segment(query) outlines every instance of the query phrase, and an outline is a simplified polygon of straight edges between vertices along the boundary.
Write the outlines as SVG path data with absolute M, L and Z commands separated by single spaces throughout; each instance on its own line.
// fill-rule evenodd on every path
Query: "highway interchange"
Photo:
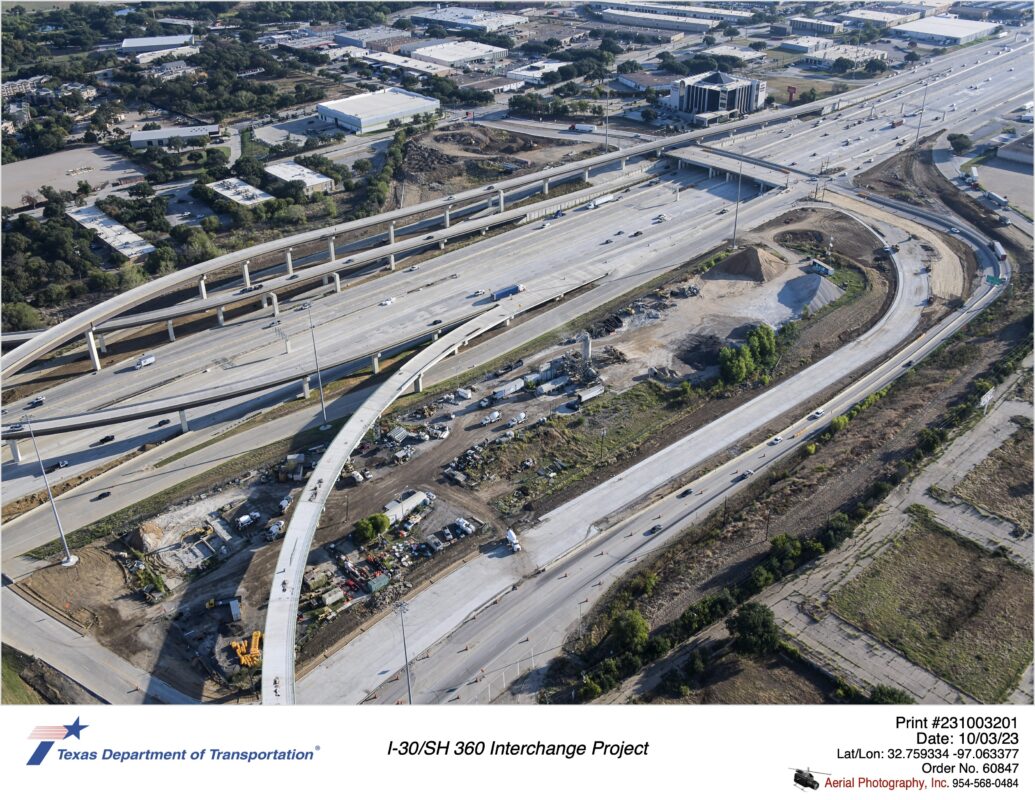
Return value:
M 678 443 L 695 454 L 672 459 L 678 469 L 649 460 L 635 467 L 636 482 L 620 476 L 571 502 L 586 505 L 556 510 L 527 534 L 526 552 L 512 559 L 480 559 L 467 566 L 481 570 L 478 595 L 440 615 L 451 585 L 447 579 L 411 602 L 412 625 L 429 657 L 421 661 L 423 703 L 443 699 L 485 669 L 490 674 L 558 644 L 579 610 L 575 595 L 592 595 L 627 567 L 636 550 L 660 545 L 684 527 L 692 515 L 703 514 L 729 490 L 728 473 L 742 462 L 729 463 L 694 486 L 705 494 L 681 499 L 671 494 L 651 509 L 665 529 L 644 541 L 644 512 L 600 530 L 579 529 L 577 539 L 560 550 L 564 516 L 599 521 L 605 495 L 609 514 L 622 508 L 822 390 L 825 386 L 907 340 L 929 291 L 924 279 L 905 268 L 896 302 L 880 325 L 836 354 L 836 367 L 816 365 L 771 391 L 760 409 L 745 405 L 707 431 L 710 451 L 698 441 Z M 429 327 L 435 319 L 458 321 L 484 308 L 474 289 L 491 290 L 518 280 L 545 294 L 609 273 L 607 280 L 627 279 L 671 258 L 671 249 L 690 255 L 729 234 L 729 219 L 716 213 L 735 198 L 736 185 L 685 170 L 651 187 L 636 186 L 617 202 L 591 212 L 574 209 L 545 228 L 536 221 L 424 262 L 412 273 L 402 261 L 397 271 L 313 301 L 312 310 L 322 357 L 360 355 Z M 792 136 L 799 169 L 818 172 L 822 163 L 843 167 L 847 175 L 898 150 L 895 136 L 915 137 L 917 116 L 894 130 L 887 122 L 927 98 L 922 134 L 963 122 L 1003 114 L 1030 97 L 1030 44 L 996 57 L 974 47 L 919 69 L 912 80 L 886 79 L 894 89 L 883 102 L 827 116 L 815 128 L 812 121 L 785 122 L 710 144 L 787 164 L 785 141 Z M 155 350 L 159 363 L 140 371 L 117 365 L 48 390 L 47 414 L 83 412 L 82 398 L 89 397 L 89 408 L 195 392 L 215 381 L 238 383 L 296 363 L 308 349 L 308 315 L 283 304 L 279 329 L 294 340 L 292 356 L 285 359 L 284 342 L 269 325 L 271 312 L 254 311 L 220 328 L 182 338 Z M 299 683 L 300 702 L 358 702 L 377 686 L 377 678 L 400 667 L 393 619 L 379 623 Z M 40 439 L 45 458 L 69 457 L 80 472 L 122 450 L 89 447 L 104 431 L 81 431 Z M 773 191 L 741 208 L 741 223 L 747 231 L 813 191 L 816 183 L 794 176 L 786 193 Z M 297 387 L 211 406 L 193 425 L 214 425 L 295 393 Z M 39 487 L 33 468 L 4 466 L 5 496 L 18 496 Z M 538 566 L 554 565 L 460 628 L 446 643 L 443 639 L 476 609 Z M 799 423 L 781 445 L 761 450 L 766 465 L 823 423 L 823 419 Z M 118 426 L 122 448 L 156 435 L 154 418 Z M 861 397 L 895 374 L 906 356 L 901 354 L 864 380 Z M 36 535 L 19 540 L 19 552 L 55 537 L 35 513 Z M 504 688 L 502 677 L 493 689 L 458 690 L 461 701 L 480 702 Z M 479 642 L 461 658 L 451 656 L 459 636 Z M 995 290 L 984 286 L 970 303 L 987 303 Z M 662 226 L 649 224 L 660 208 L 672 218 Z M 920 81 L 954 66 L 953 72 L 923 86 Z M 960 82 L 982 87 L 964 100 Z M 593 541 L 555 561 L 592 533 Z M 547 577 L 562 567 L 573 580 Z M 935 346 L 940 333 L 912 346 Z M 515 314 L 532 295 L 510 304 Z M 594 176 L 595 181 L 618 178 L 618 173 Z M 626 238 L 636 229 L 645 232 L 637 241 Z M 846 191 L 849 181 L 844 177 L 833 184 Z M 594 589 L 589 582 L 607 579 Z

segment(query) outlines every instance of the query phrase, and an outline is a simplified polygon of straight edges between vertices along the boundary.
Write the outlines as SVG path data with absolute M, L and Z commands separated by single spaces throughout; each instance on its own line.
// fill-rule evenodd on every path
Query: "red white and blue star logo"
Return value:
M 26 765 L 35 766 L 40 765 L 53 746 L 55 741 L 61 741 L 73 736 L 80 740 L 80 734 L 87 726 L 80 723 L 78 716 L 74 723 L 69 725 L 49 726 L 37 726 L 28 737 L 31 740 L 41 740 Z

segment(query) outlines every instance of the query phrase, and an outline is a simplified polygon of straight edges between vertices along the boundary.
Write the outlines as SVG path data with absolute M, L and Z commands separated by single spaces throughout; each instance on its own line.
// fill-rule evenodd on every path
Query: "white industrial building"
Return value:
M 448 76 L 454 71 L 449 67 L 431 62 L 407 57 L 391 53 L 375 51 L 353 46 L 337 48 L 349 56 L 362 61 L 376 68 L 387 68 L 401 70 L 417 77 L 434 76 Z
M 644 14 L 663 15 L 715 20 L 735 24 L 748 24 L 752 16 L 752 12 L 719 7 L 685 6 L 648 3 L 607 2 L 598 2 L 590 4 L 597 9 L 615 9 Z
M 392 39 L 409 38 L 411 34 L 407 31 L 385 26 L 377 26 L 351 31 L 342 31 L 334 34 L 335 42 L 342 45 L 350 45 L 367 48 L 372 42 L 380 42 Z
M 253 206 L 274 199 L 273 196 L 253 186 L 238 178 L 226 178 L 226 179 L 205 185 L 210 189 L 222 196 L 242 206 Z
M 501 60 L 509 54 L 507 49 L 475 42 L 463 41 L 456 41 L 412 49 L 410 55 L 417 59 L 451 67 L 461 67 L 469 63 Z
M 317 114 L 323 120 L 357 133 L 363 133 L 384 129 L 392 119 L 404 123 L 409 122 L 418 114 L 435 113 L 440 109 L 440 102 L 436 99 L 394 87 L 378 91 L 354 96 L 317 105 Z
M 140 53 L 166 50 L 193 45 L 195 38 L 191 35 L 132 38 L 124 39 L 120 47 L 121 51 L 125 53 Z
M 820 69 L 829 69 L 838 59 L 843 58 L 850 60 L 857 66 L 862 67 L 873 58 L 882 61 L 887 61 L 887 53 L 879 49 L 846 45 L 833 44 L 832 46 L 806 54 L 796 63 Z
M 106 245 L 120 255 L 131 260 L 135 260 L 154 251 L 156 247 L 105 213 L 94 205 L 88 205 L 66 211 L 67 216 L 94 233 Z
M 765 58 L 765 53 L 750 48 L 733 46 L 722 44 L 705 49 L 702 53 L 714 57 L 730 57 L 737 58 L 745 62 L 760 60 Z
M 790 52 L 799 53 L 807 53 L 825 49 L 835 43 L 830 39 L 821 37 L 805 36 L 801 36 L 781 42 L 778 49 Z
M 856 9 L 838 15 L 841 20 L 861 26 L 867 24 L 879 29 L 883 29 L 915 20 L 921 16 L 918 12 L 902 14 L 870 9 Z
M 409 16 L 412 22 L 429 25 L 437 24 L 447 28 L 476 30 L 484 32 L 494 32 L 529 22 L 528 17 L 517 15 L 485 11 L 462 7 L 447 7 L 413 13 Z
M 300 181 L 305 184 L 304 194 L 310 196 L 317 192 L 332 192 L 334 188 L 334 179 L 292 161 L 267 165 L 263 170 L 268 174 L 286 182 Z
M 681 16 L 635 12 L 614 8 L 606 8 L 598 12 L 602 19 L 606 21 L 636 27 L 645 27 L 676 30 L 686 32 L 706 32 L 719 25 L 718 21 Z
M 539 61 L 517 68 L 510 70 L 506 74 L 507 77 L 513 80 L 520 80 L 533 85 L 539 85 L 543 83 L 543 75 L 550 72 L 554 72 L 561 68 L 570 64 L 570 62 L 554 61 Z
M 968 20 L 945 16 L 933 16 L 893 27 L 892 32 L 908 39 L 932 44 L 953 46 L 968 43 L 992 35 L 997 26 L 996 24 L 975 20 Z
M 152 146 L 168 146 L 172 138 L 181 139 L 185 143 L 190 139 L 206 136 L 213 138 L 220 135 L 220 127 L 216 125 L 200 125 L 198 126 L 174 127 L 153 130 L 135 131 L 130 134 L 130 143 L 133 148 L 142 149 Z
M 828 36 L 843 33 L 845 25 L 841 22 L 805 17 L 793 17 L 787 20 L 791 31 L 796 34 L 815 34 Z

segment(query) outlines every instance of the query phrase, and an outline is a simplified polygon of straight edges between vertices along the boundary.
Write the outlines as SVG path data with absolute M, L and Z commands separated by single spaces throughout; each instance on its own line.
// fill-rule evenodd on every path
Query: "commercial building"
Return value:
M 335 42 L 341 45 L 351 45 L 370 49 L 372 43 L 395 39 L 404 39 L 410 37 L 410 33 L 404 30 L 383 26 L 376 26 L 352 31 L 343 31 L 335 33 L 333 37 Z
M 481 76 L 473 75 L 469 77 L 458 77 L 457 81 L 458 87 L 479 91 L 485 91 L 497 94 L 516 91 L 520 91 L 526 82 L 501 76 L 488 78 Z
M 437 38 L 416 38 L 399 47 L 395 52 L 403 56 L 412 57 L 414 51 L 423 48 L 452 43 L 454 43 L 462 40 L 458 37 L 454 36 L 453 37 Z
M 879 49 L 846 45 L 833 45 L 824 49 L 805 54 L 797 63 L 802 65 L 820 69 L 829 69 L 838 59 L 843 58 L 848 59 L 861 68 L 872 59 L 877 59 L 881 61 L 887 61 L 887 53 Z
M 910 22 L 920 18 L 920 13 L 903 14 L 869 9 L 858 9 L 839 14 L 839 18 L 845 22 L 860 26 L 868 24 L 878 29 L 883 29 Z
M 713 71 L 679 79 L 673 83 L 667 105 L 682 113 L 694 116 L 694 123 L 706 126 L 713 122 L 756 111 L 764 105 L 767 95 L 766 82 L 753 79 L 741 78 L 719 71 Z
M 963 2 L 952 5 L 951 13 L 963 18 L 982 20 L 986 19 L 1007 20 L 1016 20 L 1033 17 L 1033 5 L 1029 2 L 1008 2 Z
M 0 85 L 0 93 L 4 99 L 20 94 L 32 94 L 51 76 L 41 75 L 25 79 L 4 81 Z
M 354 96 L 317 105 L 317 114 L 323 120 L 345 129 L 360 133 L 384 129 L 392 119 L 403 123 L 411 121 L 418 114 L 437 113 L 441 104 L 435 99 L 394 87 L 378 91 Z
M 735 24 L 748 24 L 752 16 L 751 12 L 719 7 L 686 6 L 646 3 L 607 2 L 598 2 L 590 4 L 598 10 L 616 9 L 643 14 L 651 14 L 712 20 Z
M 1006 145 L 999 147 L 997 153 L 998 157 L 1011 161 L 1028 165 L 1033 165 L 1033 135 L 1030 131 L 1028 134 Z
M 452 67 L 461 67 L 469 63 L 497 61 L 507 57 L 509 50 L 476 42 L 458 41 L 450 43 L 439 44 L 411 50 L 412 57 L 421 60 Z
M 92 204 L 66 211 L 67 215 L 76 222 L 97 235 L 102 242 L 118 254 L 130 260 L 136 260 L 154 251 L 156 247 L 96 207 Z
M 683 31 L 671 30 L 665 30 L 655 27 L 643 27 L 638 25 L 634 26 L 594 20 L 592 24 L 592 30 L 602 32 L 613 32 L 623 37 L 636 36 L 651 43 L 672 44 L 683 40 L 687 37 Z
M 430 62 L 406 57 L 386 52 L 381 52 L 350 46 L 337 49 L 345 51 L 352 57 L 360 60 L 375 68 L 384 69 L 402 70 L 406 73 L 419 77 L 430 76 L 446 76 L 452 74 L 453 70 L 448 67 Z
M 286 182 L 300 181 L 305 184 L 304 194 L 310 196 L 317 192 L 331 192 L 334 188 L 334 179 L 291 161 L 267 165 L 263 170 L 268 174 Z
M 134 57 L 138 65 L 145 65 L 161 59 L 170 57 L 185 58 L 200 52 L 200 47 L 196 46 L 185 46 L 156 51 L 139 53 Z
M 580 27 L 574 24 L 558 24 L 544 23 L 536 21 L 529 30 L 528 41 L 534 43 L 544 43 L 548 40 L 555 40 L 560 42 L 562 47 L 568 47 L 577 42 L 582 41 L 588 38 L 590 29 L 585 27 Z
M 835 21 L 818 19 L 807 17 L 792 17 L 787 21 L 793 34 L 812 34 L 829 36 L 843 33 L 844 29 L 844 23 Z
M 570 64 L 570 62 L 554 61 L 538 61 L 521 67 L 510 70 L 506 73 L 507 77 L 513 80 L 520 80 L 526 83 L 535 85 L 539 85 L 543 83 L 543 75 L 550 72 L 554 72 L 561 68 Z
M 955 18 L 947 16 L 935 16 L 893 27 L 892 32 L 906 39 L 945 46 L 953 46 L 970 42 L 992 35 L 997 26 L 993 23 Z
M 161 81 L 166 81 L 192 74 L 197 71 L 197 68 L 189 65 L 184 61 L 179 60 L 161 64 L 147 70 L 148 75 Z
M 952 4 L 951 0 L 908 0 L 910 2 L 896 3 L 888 8 L 899 13 L 916 13 L 923 17 L 946 13 Z
M 132 38 L 124 39 L 120 47 L 121 51 L 125 53 L 139 53 L 159 51 L 193 45 L 195 41 L 193 35 Z
M 142 149 L 152 146 L 168 146 L 171 139 L 180 139 L 185 142 L 190 139 L 206 136 L 212 138 L 220 135 L 220 127 L 216 125 L 200 125 L 195 126 L 163 128 L 155 130 L 135 131 L 130 134 L 130 144 L 135 148 Z
M 703 53 L 713 57 L 730 57 L 737 58 L 745 62 L 761 60 L 765 58 L 765 53 L 749 48 L 732 46 L 723 44 L 714 46 L 704 50 Z
M 802 36 L 781 42 L 778 49 L 795 53 L 808 53 L 818 51 L 831 46 L 835 43 L 830 39 L 820 37 Z
M 611 22 L 636 27 L 646 27 L 676 30 L 686 32 L 707 32 L 718 25 L 718 21 L 679 16 L 636 12 L 613 8 L 605 8 L 598 12 L 602 19 Z
M 619 83 L 636 91 L 645 91 L 650 88 L 660 92 L 670 92 L 674 76 L 663 73 L 653 73 L 641 71 L 617 75 L 617 79 Z
M 461 29 L 493 32 L 523 24 L 530 20 L 524 16 L 485 11 L 462 7 L 448 7 L 416 12 L 410 15 L 411 22 L 429 25 L 437 24 L 449 29 Z
M 206 184 L 206 187 L 220 195 L 242 206 L 253 206 L 274 199 L 273 196 L 237 178 L 228 178 L 217 182 Z

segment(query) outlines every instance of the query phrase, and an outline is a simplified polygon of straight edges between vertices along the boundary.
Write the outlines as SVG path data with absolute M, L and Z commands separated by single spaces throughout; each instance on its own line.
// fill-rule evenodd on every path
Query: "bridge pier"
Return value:
M 391 253 L 389 256 L 388 268 L 390 271 L 394 271 L 396 267 L 396 257 L 394 253 Z
M 438 246 L 440 250 L 444 250 L 446 245 L 446 239 L 440 239 L 438 242 Z
M 502 213 L 505 209 L 505 201 L 504 194 L 503 190 L 498 190 L 498 212 Z
M 395 238 L 395 222 L 390 220 L 389 227 L 389 244 L 395 244 L 396 239 Z
M 589 172 L 590 172 L 588 168 L 587 168 L 583 170 L 583 175 L 582 180 L 585 184 L 589 182 Z
M 423 374 L 418 374 L 413 384 L 414 392 L 419 393 L 423 391 Z
M 96 334 L 98 347 L 101 354 L 107 354 L 106 343 L 104 334 L 100 333 L 101 334 Z
M 487 227 L 484 227 L 480 229 L 480 235 L 483 236 L 487 234 Z
M 206 276 L 202 275 L 198 282 L 199 294 L 201 299 L 207 299 Z
M 339 274 L 336 272 L 332 273 L 334 284 L 335 293 L 341 293 L 341 282 Z
M 549 178 L 544 178 L 542 182 L 542 193 L 545 197 L 549 195 L 549 191 L 550 185 Z
M 246 260 L 242 265 L 242 277 L 244 284 L 245 288 L 250 289 L 252 285 L 250 277 L 249 263 L 250 262 Z
M 620 163 L 620 170 L 622 171 L 626 170 L 627 158 L 622 158 L 619 163 Z
M 504 327 L 510 327 L 512 322 L 513 317 L 508 317 L 504 322 Z
M 380 359 L 383 353 L 377 353 L 372 355 L 371 359 L 372 367 L 372 374 L 375 375 L 379 374 L 380 370 Z
M 326 273 L 322 278 L 322 283 L 323 287 L 328 285 L 330 280 L 330 276 Z
M 221 306 L 217 308 L 217 322 L 219 327 L 223 327 L 225 324 L 224 314 L 225 312 L 225 306 Z
M 14 462 L 19 464 L 22 463 L 22 458 L 19 446 L 19 440 L 15 439 L 10 439 L 8 442 Z
M 280 316 L 279 305 L 277 296 L 273 291 L 264 296 L 264 298 L 267 297 L 271 300 L 273 308 L 274 318 L 276 318 Z
M 170 343 L 176 340 L 174 329 L 174 324 L 172 320 L 167 320 L 167 332 Z
M 444 214 L 444 228 L 449 228 L 451 220 L 451 206 L 446 206 Z
M 88 330 L 86 333 L 86 340 L 88 349 L 94 372 L 99 372 L 101 368 L 95 337 L 93 330 Z
M 288 248 L 285 254 L 286 261 L 287 275 L 291 276 L 290 275 L 294 274 L 292 251 L 292 248 Z
M 335 246 L 334 241 L 334 236 L 328 238 L 328 255 L 329 261 L 333 262 L 336 258 Z
M 437 330 L 432 336 L 431 342 L 437 341 L 440 335 L 440 334 Z
M 186 411 L 182 409 L 178 411 L 179 415 L 181 430 L 182 433 L 186 433 L 190 430 L 186 412 Z
M 310 385 L 310 380 L 308 375 L 302 379 L 302 390 L 304 399 L 309 399 L 311 394 Z

